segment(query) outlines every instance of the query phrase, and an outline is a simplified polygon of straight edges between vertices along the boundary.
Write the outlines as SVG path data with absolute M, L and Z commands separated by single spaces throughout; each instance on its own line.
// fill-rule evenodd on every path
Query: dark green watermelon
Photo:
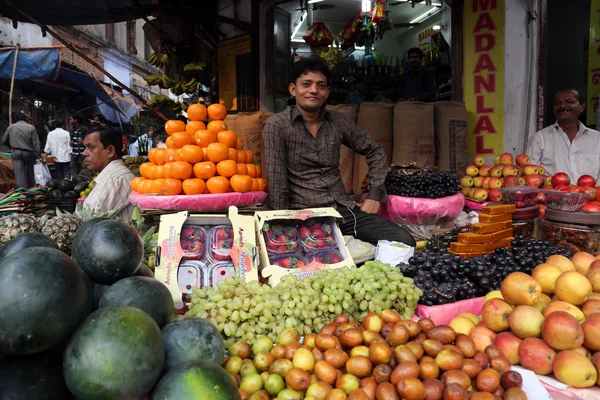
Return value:
M 138 269 L 143 260 L 144 251 L 142 241 L 135 228 L 118 220 L 109 219 L 95 223 L 90 226 L 82 226 L 76 234 L 72 246 L 72 255 L 74 260 L 93 282 L 106 285 L 111 284 L 123 278 L 132 276 Z
M 30 232 L 18 236 L 12 239 L 0 247 L 0 260 L 8 256 L 26 248 L 39 247 L 45 247 L 59 249 L 59 248 L 56 242 L 43 234 L 35 232 Z
M 51 189 L 56 190 L 58 189 L 59 183 L 57 180 L 53 179 L 51 179 L 46 183 L 46 187 Z
M 77 193 L 74 191 L 67 191 L 69 192 L 65 192 L 63 198 L 66 199 L 78 199 L 79 197 L 78 191 Z
M 157 385 L 152 396 L 152 400 L 163 400 L 167 399 L 180 400 L 241 400 L 240 392 L 231 376 L 220 366 L 208 361 L 200 361 L 181 364 L 164 375 Z
M 69 181 L 71 180 L 64 179 L 59 182 L 58 188 L 61 192 L 65 193 L 73 190 L 74 186 L 73 182 Z
M 66 341 L 85 316 L 88 303 L 88 294 L 84 274 L 69 257 L 60 251 L 52 248 L 36 247 L 23 250 L 5 258 L 0 263 L 0 352 L 9 355 L 24 355 L 42 352 Z
M 77 183 L 74 188 L 73 191 L 79 194 L 81 192 L 87 189 L 89 184 L 87 181 L 82 181 L 84 182 Z
M 156 277 L 152 271 L 146 264 L 142 263 L 139 268 L 134 275 L 135 276 L 144 276 L 152 278 Z
M 93 295 L 94 301 L 94 309 L 98 309 L 100 301 L 102 297 L 106 291 L 110 286 L 111 285 L 105 285 L 94 283 L 93 284 L 94 287 L 93 290 L 94 297 Z
M 159 327 L 149 315 L 134 307 L 104 307 L 93 312 L 79 327 L 73 335 L 64 353 L 63 370 L 66 384 L 72 394 L 78 399 L 93 400 L 118 399 L 139 400 L 148 395 L 160 377 L 164 361 L 164 348 Z
M 170 321 L 173 314 L 174 304 L 172 296 L 168 288 L 161 282 L 153 278 L 138 276 L 132 276 L 118 281 L 112 285 L 106 290 L 99 303 L 99 308 L 110 306 L 130 306 L 138 308 L 150 315 L 161 328 Z
M 17 357 L 12 357 L 5 360 L 4 363 L 0 362 L 0 399 L 5 400 L 47 400 L 70 399 L 71 397 L 65 384 L 62 371 L 62 358 L 60 352 L 51 350 L 47 352 L 27 356 Z
M 80 183 L 85 181 L 86 182 L 90 179 L 86 177 L 81 175 L 74 175 L 71 177 L 71 181 L 76 185 Z
M 179 364 L 186 362 L 204 361 L 203 360 L 214 362 L 219 365 L 222 363 L 224 355 L 224 343 L 220 333 L 213 324 L 206 320 L 199 318 L 186 318 L 173 321 L 163 328 L 162 335 L 166 353 L 165 364 L 165 370 L 169 370 Z
M 51 190 L 49 193 L 49 197 L 52 199 L 54 199 L 58 200 L 62 199 L 64 195 L 63 194 L 60 190 L 56 189 L 55 190 Z

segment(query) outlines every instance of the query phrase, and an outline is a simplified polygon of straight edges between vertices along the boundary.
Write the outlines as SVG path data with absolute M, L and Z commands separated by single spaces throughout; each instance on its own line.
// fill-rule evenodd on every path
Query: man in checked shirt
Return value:
M 415 240 L 406 230 L 377 215 L 381 202 L 388 200 L 384 184 L 388 163 L 385 153 L 367 134 L 342 113 L 325 109 L 325 103 L 330 93 L 329 81 L 330 73 L 326 64 L 319 60 L 303 59 L 293 64 L 289 92 L 296 100 L 296 104 L 268 119 L 263 130 L 264 157 L 269 195 L 269 205 L 271 209 L 300 209 L 320 207 L 335 207 L 344 219 L 340 226 L 342 233 L 376 245 L 378 240 L 398 241 L 410 246 L 415 246 Z M 368 166 L 368 194 L 363 203 L 356 203 L 350 195 L 346 194 L 339 169 L 340 157 L 340 147 L 342 143 L 359 154 L 365 155 Z

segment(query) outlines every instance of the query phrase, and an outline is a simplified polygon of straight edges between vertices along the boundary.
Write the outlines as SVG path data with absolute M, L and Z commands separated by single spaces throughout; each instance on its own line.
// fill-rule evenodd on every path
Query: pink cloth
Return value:
M 389 195 L 387 201 L 380 209 L 379 215 L 397 224 L 428 225 L 435 224 L 442 219 L 455 219 L 462 211 L 465 204 L 465 198 L 461 193 L 451 196 L 437 199 L 415 198 Z
M 235 192 L 220 194 L 187 195 L 169 196 L 142 195 L 134 192 L 129 196 L 129 200 L 133 205 L 138 205 L 140 209 L 155 209 L 175 211 L 210 212 L 223 211 L 227 210 L 229 206 L 246 207 L 265 203 L 268 196 L 266 192 L 257 192 L 239 193 Z
M 435 306 L 430 306 L 418 305 L 415 312 L 419 316 L 423 318 L 429 318 L 434 321 L 436 325 L 446 325 L 455 317 L 464 312 L 469 312 L 480 316 L 483 304 L 483 297 L 478 297 L 478 298 L 463 300 L 448 304 Z

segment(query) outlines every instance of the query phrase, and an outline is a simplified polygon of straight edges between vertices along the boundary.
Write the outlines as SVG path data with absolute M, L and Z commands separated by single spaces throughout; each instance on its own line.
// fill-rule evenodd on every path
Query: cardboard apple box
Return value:
M 306 220 L 312 218 L 329 218 L 342 219 L 341 215 L 333 208 L 313 208 L 315 209 L 295 210 L 263 211 L 255 213 L 255 219 L 256 229 L 260 251 L 260 258 L 262 267 L 261 276 L 272 286 L 276 286 L 281 280 L 283 276 L 292 275 L 299 279 L 304 279 L 314 275 L 319 271 L 330 269 L 338 269 L 354 265 L 354 262 L 346 245 L 341 232 L 337 223 L 333 224 L 333 230 L 332 235 L 335 239 L 337 243 L 338 249 L 342 257 L 342 261 L 335 264 L 324 264 L 315 260 L 302 267 L 295 269 L 289 269 L 270 264 L 269 256 L 262 230 L 265 223 L 275 220 Z
M 172 295 L 176 309 L 182 309 L 184 305 L 182 297 L 182 291 L 178 276 L 179 267 L 183 257 L 183 251 L 180 240 L 180 233 L 184 224 L 204 225 L 231 225 L 234 231 L 234 241 L 231 252 L 232 261 L 236 270 L 236 274 L 245 276 L 247 280 L 258 280 L 258 253 L 256 247 L 256 235 L 253 215 L 239 215 L 236 207 L 230 206 L 228 215 L 220 214 L 196 214 L 190 215 L 185 211 L 161 216 L 158 235 L 158 244 L 155 271 L 155 277 L 167 286 Z

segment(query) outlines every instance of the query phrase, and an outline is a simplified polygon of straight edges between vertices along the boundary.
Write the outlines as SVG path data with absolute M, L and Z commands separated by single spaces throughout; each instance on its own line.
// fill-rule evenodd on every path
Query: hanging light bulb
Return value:
M 370 12 L 371 10 L 371 1 L 369 0 L 362 0 L 362 9 L 361 7 L 362 12 Z

